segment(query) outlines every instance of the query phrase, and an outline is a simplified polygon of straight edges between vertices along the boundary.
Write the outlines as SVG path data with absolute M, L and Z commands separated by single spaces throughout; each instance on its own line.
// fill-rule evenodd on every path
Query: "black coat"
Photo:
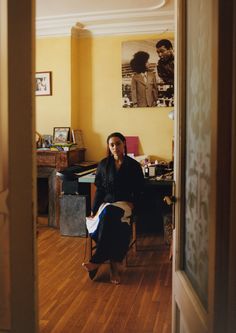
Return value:
M 141 166 L 137 161 L 132 158 L 128 156 L 124 156 L 123 162 L 119 170 L 116 170 L 114 158 L 111 156 L 103 159 L 98 165 L 96 173 L 95 184 L 97 188 L 96 192 L 92 211 L 95 215 L 100 205 L 104 202 L 108 202 L 125 201 L 132 202 L 136 206 L 141 193 L 143 189 L 144 182 L 144 178 Z

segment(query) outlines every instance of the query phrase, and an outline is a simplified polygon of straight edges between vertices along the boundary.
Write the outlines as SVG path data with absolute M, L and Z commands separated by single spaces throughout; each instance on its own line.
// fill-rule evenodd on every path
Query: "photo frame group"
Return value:
M 52 95 L 52 73 L 51 71 L 47 71 L 45 72 L 36 72 L 35 77 L 35 95 L 38 96 L 48 96 Z
M 172 38 L 158 37 L 155 39 L 128 41 L 122 43 L 122 108 L 148 107 L 174 107 L 174 41 Z

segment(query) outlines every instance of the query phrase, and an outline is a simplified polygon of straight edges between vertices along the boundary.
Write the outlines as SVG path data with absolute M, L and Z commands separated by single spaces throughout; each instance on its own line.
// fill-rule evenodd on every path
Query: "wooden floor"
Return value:
M 86 238 L 61 236 L 58 230 L 42 226 L 38 230 L 39 302 L 39 313 L 40 333 L 143 333 L 171 333 L 171 264 L 168 258 L 168 249 L 163 243 L 162 236 L 139 236 L 138 247 L 150 251 L 139 251 L 135 253 L 131 249 L 128 259 L 129 267 L 123 265 L 122 272 L 122 285 L 112 285 L 109 281 L 109 265 L 105 264 L 101 267 L 94 282 L 90 280 L 80 263 L 84 262 Z

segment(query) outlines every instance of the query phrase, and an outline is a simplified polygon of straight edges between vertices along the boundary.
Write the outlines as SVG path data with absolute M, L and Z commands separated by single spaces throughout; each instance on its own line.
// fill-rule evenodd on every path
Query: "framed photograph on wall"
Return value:
M 163 36 L 157 36 L 156 39 L 137 40 L 126 41 L 122 43 L 122 108 L 153 107 L 174 107 L 174 38 L 163 39 Z
M 36 72 L 35 77 L 35 95 L 38 96 L 48 96 L 52 95 L 52 72 L 50 71 L 46 71 L 48 72 Z
M 70 142 L 70 127 L 54 127 L 53 134 L 53 143 L 66 143 Z

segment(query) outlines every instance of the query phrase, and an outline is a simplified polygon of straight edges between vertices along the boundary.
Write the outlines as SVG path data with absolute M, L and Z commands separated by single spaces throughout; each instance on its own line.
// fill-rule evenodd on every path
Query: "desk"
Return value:
M 85 148 L 79 148 L 70 151 L 64 152 L 66 151 L 37 150 L 37 156 L 36 154 L 37 164 L 38 192 L 38 207 L 40 207 L 40 201 L 44 200 L 48 206 L 48 226 L 59 228 L 59 197 L 61 193 L 61 182 L 60 177 L 57 176 L 57 172 L 62 171 L 71 166 L 77 164 L 79 167 L 79 162 L 83 162 L 85 155 Z
M 145 179 L 144 191 L 142 197 L 142 206 L 140 210 L 140 223 L 137 224 L 137 232 L 144 233 L 158 233 L 163 232 L 163 215 L 168 214 L 166 213 L 171 213 L 172 207 L 167 205 L 163 200 L 165 196 L 171 196 L 172 194 L 173 180 L 156 180 L 151 178 L 149 179 Z
M 139 222 L 137 225 L 137 232 L 140 233 L 158 232 L 163 231 L 163 215 L 171 210 L 171 208 L 165 204 L 163 200 L 166 195 L 171 196 L 172 192 L 173 180 L 157 180 L 149 178 L 150 179 L 145 179 L 144 190 L 142 194 L 140 211 L 139 216 Z M 96 189 L 94 184 L 95 176 L 94 172 L 78 178 L 78 182 L 85 184 L 90 187 L 90 198 L 92 203 L 94 195 Z

